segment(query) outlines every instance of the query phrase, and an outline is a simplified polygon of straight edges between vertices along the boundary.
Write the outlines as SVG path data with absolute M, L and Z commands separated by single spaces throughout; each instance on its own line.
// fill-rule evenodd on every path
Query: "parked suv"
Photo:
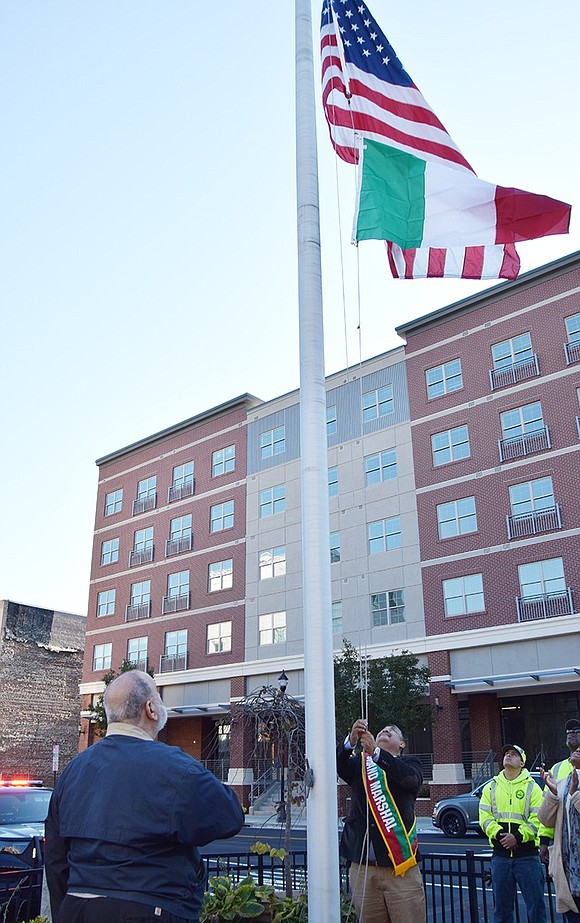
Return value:
M 436 803 L 433 810 L 432 821 L 434 826 L 440 828 L 447 837 L 454 838 L 464 836 L 467 830 L 472 830 L 483 836 L 478 823 L 479 803 L 483 789 L 489 780 L 488 779 L 470 792 L 446 798 Z M 534 771 L 529 774 L 543 789 L 544 785 L 539 773 Z
M 42 787 L 42 782 L 19 779 L 10 781 L 0 780 L 0 920 L 31 919 L 40 912 L 43 861 L 42 850 L 45 822 L 52 790 Z

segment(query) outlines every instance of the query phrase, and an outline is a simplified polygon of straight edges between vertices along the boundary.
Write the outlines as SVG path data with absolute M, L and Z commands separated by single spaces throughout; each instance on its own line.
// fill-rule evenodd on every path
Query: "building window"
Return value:
M 167 595 L 163 601 L 163 613 L 182 611 L 189 608 L 189 570 L 168 575 L 167 586 Z
M 273 515 L 277 513 L 285 511 L 285 485 L 282 484 L 260 491 L 259 516 L 262 518 Z
M 551 447 L 548 429 L 544 423 L 541 404 L 539 401 L 534 403 L 513 409 L 500 414 L 500 419 L 503 438 L 500 442 L 499 448 L 501 461 L 522 456 Z
M 371 554 L 393 550 L 401 547 L 401 529 L 399 516 L 387 519 L 381 520 L 369 523 L 367 527 L 368 539 L 368 553 Z
M 552 478 L 548 476 L 539 479 L 510 486 L 509 491 L 512 516 L 516 517 L 555 508 Z
M 444 539 L 477 531 L 477 524 L 475 502 L 475 497 L 470 497 L 437 505 L 437 515 L 439 538 Z
M 363 394 L 362 399 L 363 418 L 364 422 L 368 422 L 386 415 L 393 413 L 394 409 L 393 392 L 392 384 Z
M 473 574 L 443 581 L 443 593 L 446 616 L 456 616 L 485 611 L 482 574 Z
M 573 607 L 571 593 L 566 584 L 562 558 L 554 558 L 518 566 L 521 597 L 516 600 L 519 621 L 524 621 L 573 614 Z
M 438 466 L 463 459 L 470 456 L 470 447 L 468 429 L 467 425 L 463 425 L 455 428 L 432 435 L 431 439 L 433 464 Z
M 260 435 L 260 446 L 261 458 L 263 459 L 284 453 L 285 449 L 285 426 L 282 425 L 272 430 L 265 432 Z
M 459 390 L 463 387 L 461 363 L 459 358 L 427 370 L 425 374 L 426 376 L 427 394 L 429 399 L 437 397 Z
M 147 670 L 148 637 L 144 636 L 138 638 L 128 639 L 127 648 L 127 660 L 136 666 L 136 668 L 145 671 Z
M 328 469 L 328 489 L 329 497 L 338 496 L 338 472 L 337 467 L 333 467 Z
M 259 616 L 259 646 L 282 643 L 286 641 L 286 612 L 276 612 Z
M 169 672 L 186 669 L 187 667 L 187 629 L 176 631 L 170 631 L 165 634 L 165 649 L 160 661 L 160 672 Z
M 213 654 L 227 652 L 231 652 L 232 642 L 232 625 L 231 621 L 207 624 L 207 631 L 206 635 L 207 643 L 207 654 Z
M 137 496 L 133 503 L 133 515 L 141 513 L 155 508 L 156 504 L 156 476 L 152 476 L 138 482 L 137 491 Z
M 233 559 L 228 559 L 218 562 L 210 563 L 208 569 L 208 586 L 209 592 L 213 592 L 231 588 L 233 584 Z
M 371 610 L 371 621 L 372 627 L 378 627 L 401 623 L 405 622 L 404 613 L 403 589 L 377 593 L 370 596 Z
M 134 534 L 134 546 L 130 556 L 129 564 L 132 566 L 150 562 L 153 560 L 154 548 L 153 540 L 154 532 L 153 527 L 148 527 L 141 530 L 137 530 Z
M 333 634 L 337 634 L 342 633 L 343 628 L 342 611 L 342 601 L 336 601 L 332 603 L 332 628 Z
M 98 593 L 97 602 L 97 617 L 100 617 L 114 614 L 115 610 L 116 589 L 104 591 Z
M 173 481 L 168 493 L 168 503 L 177 500 L 193 495 L 195 487 L 194 472 L 194 462 L 190 461 L 173 468 Z
M 330 532 L 330 558 L 331 564 L 334 563 L 340 562 L 341 557 L 340 538 L 340 532 Z
M 501 369 L 510 367 L 519 363 L 528 361 L 533 358 L 533 354 L 530 333 L 525 333 L 492 346 L 492 354 L 494 369 Z
M 122 510 L 122 504 L 123 492 L 122 488 L 106 494 L 105 503 L 105 516 L 109 516 Z
M 126 611 L 126 621 L 130 621 L 142 618 L 147 618 L 150 616 L 151 606 L 150 602 L 151 596 L 151 580 L 146 580 L 132 584 L 131 591 L 130 603 Z
M 231 445 L 225 448 L 212 452 L 212 476 L 220 476 L 235 470 L 235 445 Z
M 210 507 L 210 532 L 212 533 L 234 527 L 234 501 L 232 500 Z
M 326 407 L 326 428 L 327 436 L 334 435 L 337 431 L 337 412 L 336 405 L 332 405 Z
M 101 548 L 101 565 L 107 565 L 118 561 L 119 555 L 119 538 L 114 539 L 103 542 Z
M 271 579 L 278 576 L 282 576 L 286 574 L 286 552 L 284 546 L 279 546 L 259 552 L 259 580 Z
M 365 457 L 364 462 L 365 478 L 366 486 L 368 486 L 395 478 L 397 477 L 397 467 L 396 450 L 387 450 Z
M 93 670 L 96 671 L 107 670 L 111 669 L 112 655 L 112 643 L 96 644 L 93 649 Z
M 580 313 L 577 313 L 566 318 L 565 323 L 568 341 L 570 343 L 580 343 Z
M 191 550 L 192 546 L 192 515 L 188 514 L 171 520 L 170 525 L 170 537 L 166 544 L 166 555 L 169 555 Z

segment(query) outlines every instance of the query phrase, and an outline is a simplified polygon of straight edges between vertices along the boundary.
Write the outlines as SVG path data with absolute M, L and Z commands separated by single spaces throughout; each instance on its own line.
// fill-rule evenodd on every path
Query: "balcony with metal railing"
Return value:
M 194 495 L 195 485 L 195 480 L 193 479 L 180 484 L 170 486 L 168 490 L 168 503 L 189 497 Z
M 506 439 L 498 440 L 499 457 L 501 462 L 522 457 L 547 449 L 551 449 L 551 443 L 548 426 L 544 426 L 537 430 Z
M 154 554 L 154 546 L 153 545 L 140 549 L 131 551 L 129 557 L 129 565 L 130 567 L 152 562 Z
M 564 343 L 564 350 L 566 362 L 567 365 L 580 361 L 580 339 L 569 341 Z
M 151 616 L 151 602 L 148 601 L 137 604 L 130 604 L 126 606 L 125 619 L 126 622 L 148 618 Z
M 177 595 L 163 596 L 162 609 L 163 614 L 169 613 L 173 613 L 186 610 L 190 607 L 190 593 L 188 592 Z
M 179 671 L 187 669 L 188 653 L 186 653 L 179 655 L 161 655 L 160 660 L 160 673 L 166 673 Z
M 509 540 L 517 538 L 531 536 L 539 533 L 557 530 L 562 528 L 561 518 L 559 504 L 555 506 L 540 510 L 534 510 L 527 513 L 516 515 L 506 516 L 507 534 Z
M 537 354 L 531 354 L 533 355 L 504 367 L 489 369 L 490 388 L 494 390 L 518 383 L 536 376 L 540 374 L 538 359 Z
M 156 492 L 133 501 L 132 512 L 135 515 L 155 509 L 157 496 Z
M 165 554 L 169 556 L 193 550 L 192 549 L 192 545 L 193 535 L 170 539 L 166 541 Z
M 561 591 L 526 597 L 516 597 L 516 604 L 518 620 L 520 622 L 563 616 L 573 614 L 574 612 L 571 587 L 568 587 Z

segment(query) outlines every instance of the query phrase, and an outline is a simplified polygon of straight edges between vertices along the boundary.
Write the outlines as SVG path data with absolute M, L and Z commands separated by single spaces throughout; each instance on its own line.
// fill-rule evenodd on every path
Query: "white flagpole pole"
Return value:
M 333 664 L 333 637 L 332 632 L 326 412 L 317 152 L 312 35 L 311 0 L 296 0 L 296 160 L 300 357 L 300 428 L 301 450 L 303 599 L 306 732 L 306 753 L 314 778 L 308 801 L 307 818 L 309 919 L 315 923 L 340 923 L 340 909 Z

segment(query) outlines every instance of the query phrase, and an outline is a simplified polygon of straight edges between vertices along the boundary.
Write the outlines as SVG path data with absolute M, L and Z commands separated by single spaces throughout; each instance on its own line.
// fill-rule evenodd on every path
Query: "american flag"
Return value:
M 339 157 L 350 163 L 357 163 L 362 138 L 370 138 L 428 160 L 437 161 L 461 170 L 474 171 L 409 76 L 367 7 L 358 0 L 324 0 L 321 24 L 322 100 L 332 143 Z M 512 244 L 450 251 L 427 249 L 404 251 L 388 242 L 389 265 L 395 278 L 458 277 L 475 279 L 516 278 L 519 270 L 519 258 Z

